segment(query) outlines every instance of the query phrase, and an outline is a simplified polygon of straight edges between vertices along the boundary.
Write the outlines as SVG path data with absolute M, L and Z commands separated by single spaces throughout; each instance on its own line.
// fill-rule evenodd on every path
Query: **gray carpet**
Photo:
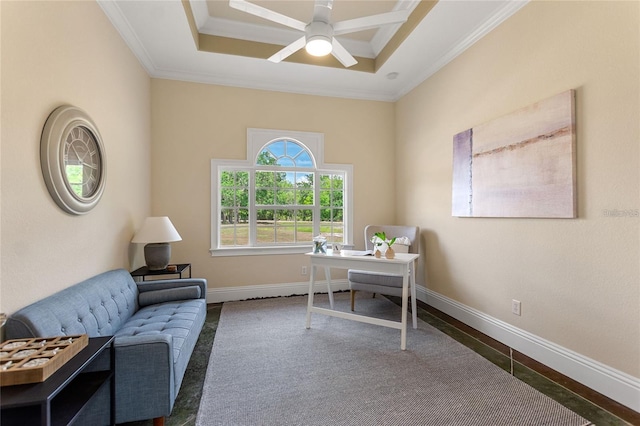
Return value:
M 305 330 L 306 296 L 224 303 L 209 362 L 196 424 L 200 426 L 221 425 L 431 425 L 435 426 L 526 425 L 583 426 L 591 423 L 515 378 L 471 350 L 420 320 L 416 331 L 409 326 L 406 351 L 400 351 L 400 331 L 317 314 L 312 315 L 311 329 Z M 356 299 L 356 311 L 396 320 L 400 318 L 399 307 L 386 299 L 358 293 L 363 297 Z M 335 294 L 337 309 L 348 311 L 348 293 Z M 317 295 L 315 306 L 329 305 L 326 295 Z

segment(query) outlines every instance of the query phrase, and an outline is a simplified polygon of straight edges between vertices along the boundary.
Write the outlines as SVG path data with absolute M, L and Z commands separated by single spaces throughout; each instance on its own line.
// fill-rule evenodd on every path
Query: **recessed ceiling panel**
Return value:
M 349 39 L 353 45 L 343 45 L 362 61 L 350 68 L 328 66 L 321 62 L 287 61 L 276 63 L 267 60 L 269 53 L 248 55 L 219 49 L 200 49 L 197 43 L 211 33 L 199 31 L 207 20 L 232 22 L 229 14 L 241 14 L 234 19 L 254 19 L 228 7 L 228 0 L 172 0 L 148 0 L 142 1 L 120 0 L 96 0 L 151 77 L 257 89 L 371 100 L 395 101 L 414 88 L 527 4 L 528 0 L 439 0 L 420 0 L 407 21 L 388 42 L 383 42 L 384 49 L 368 57 L 358 52 L 359 44 L 368 45 L 372 43 Z M 395 1 L 359 0 L 335 0 L 334 19 L 341 20 L 387 12 L 394 7 Z M 293 15 L 313 12 L 275 9 L 281 7 L 307 6 L 311 10 L 312 0 L 273 1 L 255 0 L 256 4 Z M 274 53 L 288 42 L 273 40 L 249 43 L 248 50 L 261 50 L 254 46 L 270 44 Z M 262 35 L 270 31 L 283 32 L 286 28 L 269 27 L 267 20 L 259 24 L 240 23 L 258 28 Z M 353 68 L 363 66 L 368 62 L 376 62 L 371 71 Z M 208 37 L 215 42 L 231 35 L 218 34 Z M 433 7 L 421 14 L 416 12 L 425 7 L 430 2 Z M 221 7 L 220 18 L 215 18 L 217 7 Z M 401 0 L 404 7 L 415 0 Z M 301 32 L 292 29 L 294 37 Z M 300 16 L 298 20 L 309 21 Z
M 347 20 L 393 11 L 399 1 L 393 0 L 377 0 L 373 1 L 355 0 L 334 0 L 331 15 L 332 22 Z M 251 0 L 252 3 L 304 22 L 311 22 L 313 15 L 315 0 Z M 222 0 L 207 0 L 207 6 L 210 17 L 257 25 L 279 28 L 285 28 L 280 25 L 272 22 L 234 9 L 229 6 L 228 1 Z M 364 41 L 371 41 L 377 30 L 369 30 L 350 34 L 348 38 Z

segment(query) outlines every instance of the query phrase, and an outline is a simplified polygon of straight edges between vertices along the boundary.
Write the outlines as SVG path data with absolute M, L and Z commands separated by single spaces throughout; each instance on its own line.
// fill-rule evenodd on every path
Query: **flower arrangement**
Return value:
M 376 245 L 382 245 L 382 243 L 386 243 L 389 247 L 393 245 L 396 241 L 396 237 L 393 238 L 389 240 L 387 238 L 385 232 L 376 232 L 372 238 L 372 242 Z
M 370 241 L 374 244 L 374 255 L 379 258 L 381 254 L 379 247 L 386 243 L 387 249 L 385 252 L 385 257 L 392 259 L 395 254 L 391 246 L 396 242 L 396 237 L 390 238 L 392 239 L 387 239 L 385 232 L 376 232 Z

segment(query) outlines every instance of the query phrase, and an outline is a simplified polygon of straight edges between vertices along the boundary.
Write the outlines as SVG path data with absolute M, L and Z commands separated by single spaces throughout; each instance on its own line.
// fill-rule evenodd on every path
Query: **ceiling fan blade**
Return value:
M 395 11 L 342 21 L 333 24 L 334 35 L 338 35 L 376 28 L 384 25 L 400 23 L 406 22 L 410 12 L 409 10 L 399 10 Z
M 270 61 L 276 63 L 280 62 L 292 54 L 301 49 L 305 47 L 306 41 L 305 35 L 293 42 L 282 49 L 267 59 Z
M 306 24 L 300 21 L 281 14 L 244 0 L 229 0 L 229 7 L 239 10 L 282 25 L 302 31 L 305 31 Z
M 338 61 L 342 63 L 343 66 L 347 68 L 357 64 L 357 60 L 333 37 L 332 44 L 332 54 Z

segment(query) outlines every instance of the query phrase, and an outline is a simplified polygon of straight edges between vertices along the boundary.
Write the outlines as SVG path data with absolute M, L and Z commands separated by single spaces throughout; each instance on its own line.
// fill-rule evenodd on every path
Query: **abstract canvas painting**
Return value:
M 520 217 L 543 218 L 575 218 L 577 214 L 576 189 L 576 171 L 575 90 L 569 90 L 502 117 L 456 134 L 453 140 L 453 166 L 452 215 L 460 217 Z

